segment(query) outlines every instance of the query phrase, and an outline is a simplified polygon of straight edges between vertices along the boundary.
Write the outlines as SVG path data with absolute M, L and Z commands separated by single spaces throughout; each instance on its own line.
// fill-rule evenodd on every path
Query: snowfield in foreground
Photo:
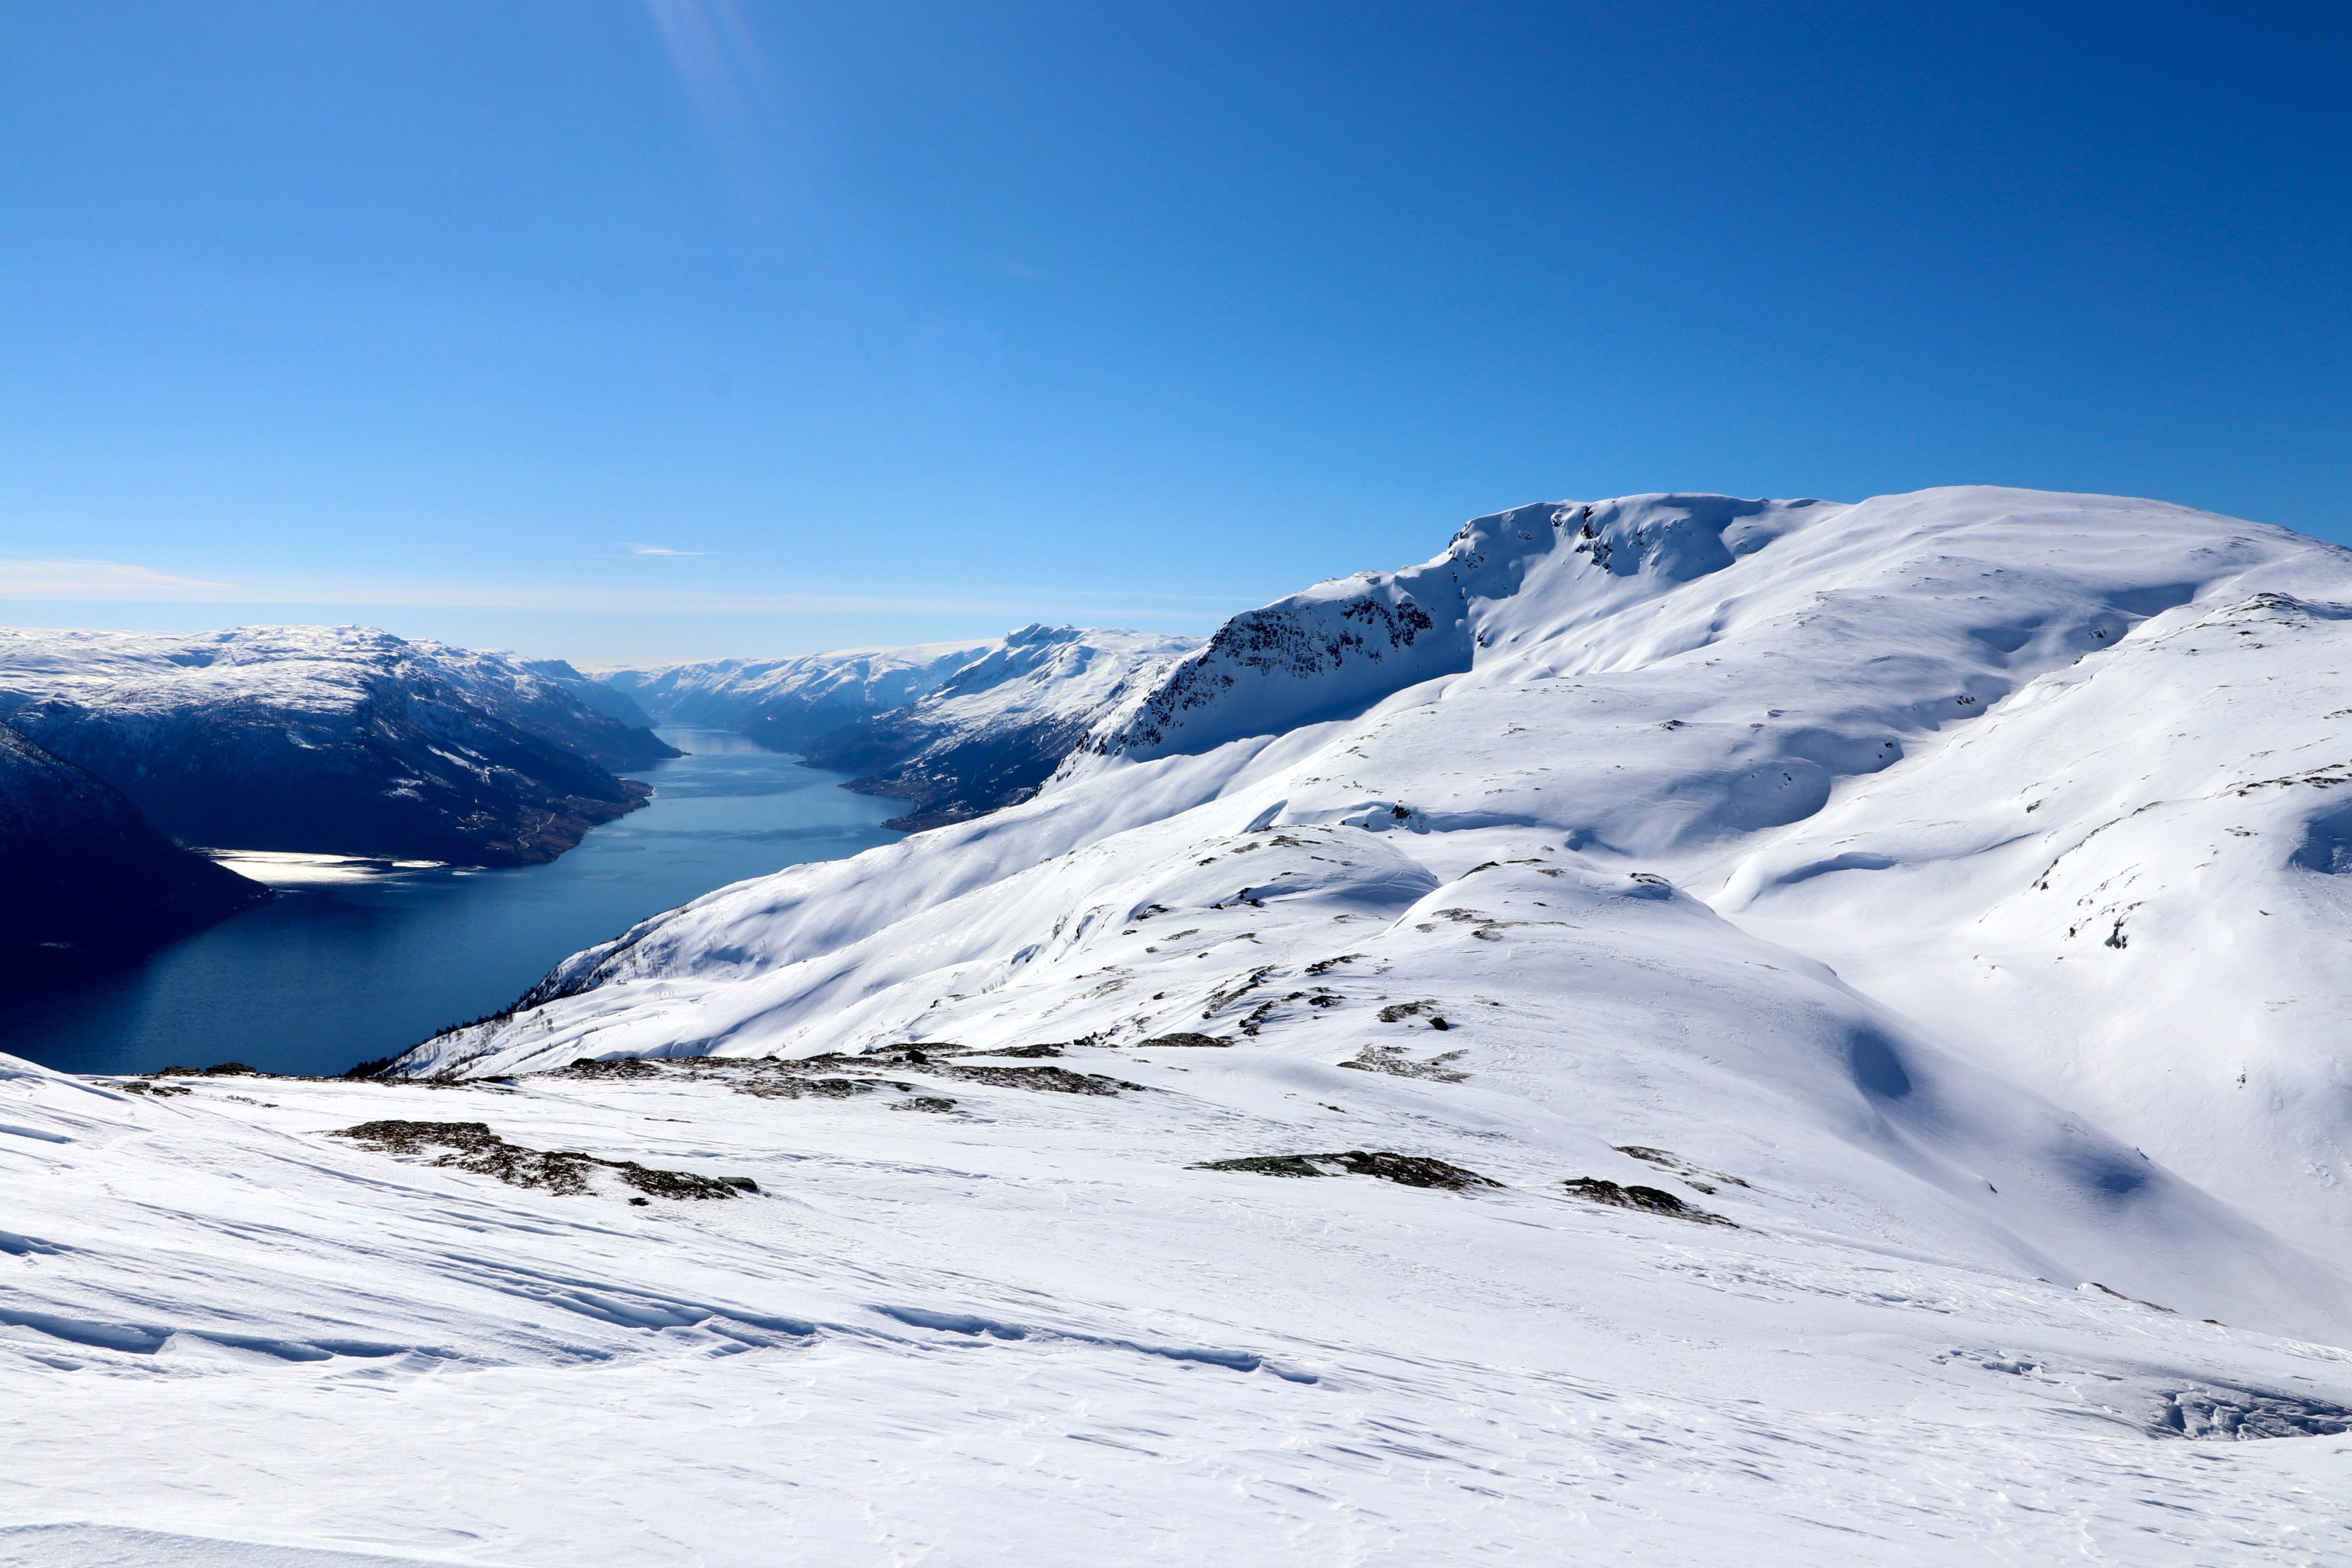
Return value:
M 0 1082 L 9 1407 L 0 1563 L 417 1561 L 497 1563 L 2347 1563 L 2352 1462 L 2352 1093 L 2336 1037 L 2351 990 L 2351 553 L 2281 531 L 2148 502 L 1963 489 L 1844 505 L 1668 496 L 1529 507 L 1477 520 L 1425 566 L 1336 580 L 1245 616 L 1108 711 L 1034 800 L 879 849 L 722 889 L 567 962 L 507 1018 L 428 1041 L 375 1083 L 184 1077 L 123 1087 L 11 1066 Z

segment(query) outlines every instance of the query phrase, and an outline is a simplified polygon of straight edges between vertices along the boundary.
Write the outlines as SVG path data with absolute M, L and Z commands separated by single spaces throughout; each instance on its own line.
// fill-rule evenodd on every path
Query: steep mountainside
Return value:
M 186 842 L 229 847 L 368 854 L 498 865 L 552 859 L 590 827 L 640 805 L 650 792 L 607 771 L 676 752 L 651 734 L 591 710 L 556 681 L 531 673 L 511 658 L 414 642 L 362 627 L 259 627 L 188 636 L 102 632 L 0 631 L 0 721 L 126 793 L 159 828 Z
M 1349 927 L 1374 919 L 1381 955 L 1454 1018 L 1497 1001 L 1498 1068 L 1580 1001 L 1599 929 L 1568 889 L 1654 877 L 1728 954 L 1760 931 L 1804 935 L 1778 963 L 1801 973 L 1816 953 L 1905 978 L 1867 993 L 1882 1039 L 1820 1085 L 1832 1099 L 1893 1084 L 1968 1068 L 1991 1098 L 2047 1096 L 2284 1234 L 2352 1236 L 2337 1173 L 2352 1173 L 2352 1102 L 2326 1020 L 2351 993 L 2328 791 L 2347 729 L 2324 690 L 2343 663 L 2352 555 L 2284 531 L 2151 503 L 1964 489 L 1843 505 L 1663 497 L 1524 508 L 1475 521 L 1425 567 L 1339 581 L 1242 617 L 1111 716 L 1038 799 L 987 820 L 715 894 L 571 962 L 515 1019 L 420 1047 L 404 1070 L 488 1072 L 618 1052 L 849 1050 L 897 1040 L 1004 1041 L 1045 1031 L 1121 1042 L 1187 1028 L 1248 1028 L 1258 1050 L 1321 1060 L 1359 1048 L 1345 965 Z M 2154 1178 L 2044 1151 L 2042 1182 L 2129 1209 Z M 1501 944 L 1567 943 L 1526 977 L 1441 978 L 1465 934 Z M 1988 1136 L 1939 1095 L 1878 1107 L 1921 1115 L 1906 1141 Z M 1652 998 L 1670 1012 L 1627 1040 L 1682 1034 L 1680 986 Z M 1596 1125 L 1633 1121 L 1580 1078 L 1572 1089 Z M 1992 1155 L 1978 1142 L 1922 1156 L 1937 1168 L 1986 1168 Z M 1328 861 L 1364 874 L 1401 854 L 1372 905 Z M 1536 1035 L 1515 1046 L 1504 1020 L 1521 1008 Z M 1159 931 L 1201 927 L 1175 948 Z
M 840 650 L 775 660 L 730 659 L 644 668 L 599 668 L 593 673 L 663 723 L 739 730 L 777 751 L 796 752 L 820 734 L 914 701 L 936 688 L 965 665 L 1001 646 L 995 641 L 919 645 L 896 648 Z
M 1527 507 L 1475 520 L 1423 566 L 1329 582 L 1241 617 L 1151 677 L 1106 683 L 1088 734 L 1031 799 L 864 853 L 724 888 L 565 961 L 506 1016 L 438 1036 L 372 1082 L 86 1082 L 0 1061 L 0 1167 L 13 1172 L 0 1396 L 39 1415 L 0 1448 L 0 1505 L 80 1521 L 91 1452 L 142 1479 L 111 1517 L 188 1536 L 560 1563 L 1100 1562 L 2323 1564 L 2352 1556 L 2352 1087 L 2338 1035 L 2352 997 L 2352 551 L 2159 502 L 1969 488 L 1839 503 L 1659 495 Z M 257 1500 L 180 1462 L 191 1451 L 289 1481 Z
M 1032 625 L 1010 634 L 917 701 L 812 738 L 802 749 L 810 765 L 860 775 L 852 788 L 909 802 L 910 810 L 885 826 L 912 831 L 967 819 L 1027 799 L 1108 710 L 1156 686 L 1172 662 L 1201 646 L 1197 638 L 1147 633 Z
M 68 958 L 120 952 L 184 933 L 268 898 L 267 889 L 173 844 L 146 822 L 127 798 L 89 773 L 55 758 L 5 727 L 0 727 L 0 975 L 15 975 Z
M 618 736 L 601 726 L 582 726 L 542 689 L 524 711 L 547 714 L 546 722 L 562 728 L 542 737 L 560 741 L 611 768 L 635 766 L 681 754 L 653 733 L 655 720 L 626 694 L 559 659 L 511 660 L 513 669 L 561 689 L 585 708 L 622 727 Z M 520 715 L 510 711 L 500 714 L 530 730 Z M 510 655 L 473 656 L 505 662 Z

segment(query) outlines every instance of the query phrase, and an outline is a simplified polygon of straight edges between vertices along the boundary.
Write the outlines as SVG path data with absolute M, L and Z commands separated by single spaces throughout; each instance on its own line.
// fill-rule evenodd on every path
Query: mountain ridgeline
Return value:
M 161 831 L 184 843 L 215 847 L 346 854 L 492 866 L 542 863 L 570 848 L 588 828 L 642 805 L 650 791 L 614 772 L 677 754 L 646 725 L 612 713 L 626 700 L 607 690 L 592 708 L 580 695 L 590 684 L 575 671 L 351 627 L 255 627 L 192 636 L 123 633 L 9 631 L 0 634 L 0 722 L 127 795 Z
M 851 789 L 907 803 L 908 809 L 886 826 L 910 832 L 965 820 L 1027 800 L 1088 735 L 1102 715 L 1151 687 L 1201 643 L 1188 637 L 1033 625 L 990 642 L 824 653 L 768 662 L 730 661 L 604 673 L 604 679 L 665 722 L 707 724 L 738 731 L 772 749 L 799 752 L 811 766 L 854 774 Z

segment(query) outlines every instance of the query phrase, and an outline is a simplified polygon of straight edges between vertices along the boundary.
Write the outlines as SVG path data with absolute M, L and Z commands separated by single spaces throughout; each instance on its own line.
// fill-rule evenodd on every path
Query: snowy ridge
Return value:
M 1544 628 L 1555 637 L 1721 566 L 1800 522 L 1817 502 L 1747 502 L 1722 497 L 1647 496 L 1590 504 L 1540 503 L 1476 519 L 1461 528 L 1444 552 L 1421 567 L 1336 579 L 1230 620 L 1200 653 L 1097 732 L 1087 750 L 1141 757 L 1207 748 L 1244 735 L 1272 733 L 1349 711 L 1418 681 L 1469 669 L 1498 633 L 1485 623 L 1491 605 L 1521 595 L 1541 599 L 1559 589 L 1562 569 L 1581 575 L 1570 617 Z

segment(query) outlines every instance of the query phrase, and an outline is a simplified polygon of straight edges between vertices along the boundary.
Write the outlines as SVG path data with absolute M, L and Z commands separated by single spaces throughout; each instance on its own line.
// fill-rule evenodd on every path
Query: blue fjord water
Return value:
M 414 1045 L 446 1025 L 473 1018 L 508 1005 L 566 955 L 621 932 L 635 921 L 729 883 L 803 862 L 844 857 L 899 837 L 878 825 L 901 806 L 838 788 L 845 775 L 812 770 L 723 731 L 663 730 L 663 736 L 689 754 L 633 772 L 656 791 L 647 806 L 590 832 L 578 847 L 547 866 L 499 869 L 296 866 L 258 875 L 280 886 L 277 899 L 134 963 L 0 1000 L 0 1049 L 68 1072 L 126 1072 L 235 1060 L 268 1071 L 327 1075 Z

